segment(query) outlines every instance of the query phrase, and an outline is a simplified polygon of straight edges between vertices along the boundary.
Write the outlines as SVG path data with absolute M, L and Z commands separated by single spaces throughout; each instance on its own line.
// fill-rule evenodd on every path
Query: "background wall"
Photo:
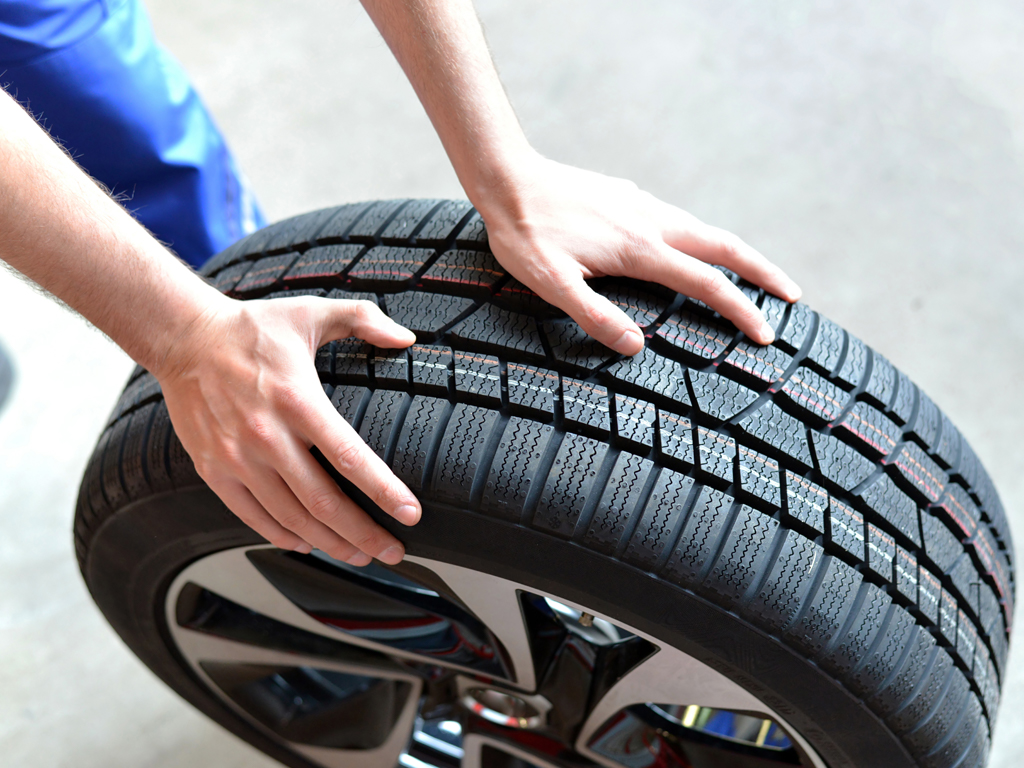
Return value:
M 539 150 L 557 159 L 624 177 L 711 222 L 735 231 L 783 266 L 805 288 L 805 300 L 892 358 L 947 411 L 989 468 L 1024 543 L 1023 417 L 1018 384 L 1024 372 L 1024 325 L 1015 313 L 1024 283 L 1024 6 L 1007 0 L 880 0 L 869 2 L 671 0 L 630 3 L 599 0 L 481 0 L 479 6 L 504 81 L 528 133 Z M 266 766 L 271 763 L 213 725 L 165 689 L 122 645 L 91 604 L 77 573 L 69 536 L 78 479 L 104 420 L 132 366 L 104 337 L 6 273 L 0 273 L 0 337 L 16 359 L 20 380 L 0 423 L 0 751 L 4 765 L 91 767 Z M 153 0 L 150 5 L 159 38 L 183 61 L 233 144 L 272 220 L 344 201 L 399 196 L 462 196 L 439 143 L 388 50 L 354 0 Z M 1018 631 L 992 754 L 992 767 L 1017 766 L 1024 746 L 1024 644 Z

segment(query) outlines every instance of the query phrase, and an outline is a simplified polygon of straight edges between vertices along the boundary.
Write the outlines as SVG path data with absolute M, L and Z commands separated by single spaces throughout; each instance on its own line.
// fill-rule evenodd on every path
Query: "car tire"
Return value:
M 398 526 L 339 476 L 339 484 L 406 544 L 408 565 L 358 571 L 325 557 L 276 551 L 234 517 L 202 482 L 173 431 L 156 379 L 141 369 L 133 375 L 100 439 L 83 479 L 73 532 L 82 574 L 97 604 L 134 653 L 188 701 L 236 734 L 287 765 L 443 765 L 566 765 L 588 760 L 608 766 L 797 764 L 829 766 L 975 768 L 985 765 L 1004 676 L 1014 597 L 1013 545 L 997 492 L 967 441 L 923 392 L 879 353 L 803 304 L 790 305 L 729 275 L 759 305 L 778 336 L 772 346 L 758 347 L 702 303 L 654 285 L 616 278 L 591 283 L 645 329 L 643 353 L 627 359 L 588 339 L 575 323 L 506 274 L 489 251 L 483 221 L 464 201 L 398 200 L 341 206 L 289 219 L 254 233 L 209 261 L 202 274 L 227 295 L 252 301 L 299 295 L 369 299 L 418 336 L 410 350 L 379 350 L 354 340 L 333 341 L 315 356 L 326 397 L 423 502 L 423 520 L 413 528 Z M 477 637 L 490 663 L 411 650 L 401 631 L 365 628 L 386 607 Z M 413 728 L 398 752 L 383 751 L 413 694 L 457 723 L 459 760 Z M 376 679 L 350 670 L 397 668 L 357 692 L 369 704 L 353 710 L 336 690 L 325 711 L 292 670 L 322 669 L 350 680 Z M 659 700 L 639 696 L 596 724 L 602 698 L 631 685 L 661 690 L 649 659 L 672 658 L 692 673 Z M 774 748 L 736 735 L 749 713 L 780 739 Z M 561 671 L 571 645 L 594 662 L 582 679 Z M 695 726 L 704 711 L 729 715 L 728 733 Z M 649 763 L 609 745 L 618 737 L 643 741 Z M 290 721 L 269 703 L 282 689 L 298 709 Z M 212 662 L 210 636 L 238 652 Z M 505 706 L 520 726 L 483 718 Z M 516 607 L 529 632 L 502 627 Z M 391 713 L 369 725 L 358 719 L 370 710 Z M 561 637 L 557 652 L 543 645 L 544 631 Z M 595 620 L 615 642 L 593 639 Z M 416 729 L 434 722 L 420 709 Z

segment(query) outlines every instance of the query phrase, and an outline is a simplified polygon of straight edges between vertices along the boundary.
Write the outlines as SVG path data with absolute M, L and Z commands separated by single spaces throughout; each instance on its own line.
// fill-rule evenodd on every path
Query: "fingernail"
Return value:
M 404 556 L 404 549 L 398 545 L 389 547 L 378 555 L 378 559 L 387 564 L 396 565 L 401 562 Z
M 760 331 L 761 340 L 763 344 L 767 345 L 772 343 L 775 339 L 775 332 L 767 322 L 763 322 Z
M 296 546 L 295 546 L 293 551 L 298 552 L 302 554 L 310 554 L 313 548 L 309 543 L 304 542 Z
M 643 347 L 643 336 L 637 330 L 631 329 L 624 332 L 612 347 L 617 353 L 628 355 L 632 355 L 638 353 L 638 346 Z
M 345 561 L 349 564 L 358 567 L 362 567 L 367 565 L 373 560 L 370 556 L 363 552 L 357 552 Z
M 406 525 L 413 525 L 418 522 L 420 516 L 420 512 L 418 508 L 412 505 L 403 505 L 396 510 L 394 516 L 401 522 Z

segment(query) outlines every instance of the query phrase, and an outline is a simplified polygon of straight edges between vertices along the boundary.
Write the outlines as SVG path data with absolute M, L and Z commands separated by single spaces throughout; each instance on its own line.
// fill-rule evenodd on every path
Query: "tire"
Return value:
M 739 280 L 740 287 L 761 306 L 778 338 L 770 347 L 755 346 L 704 305 L 656 286 L 619 279 L 592 283 L 647 329 L 642 355 L 626 360 L 586 338 L 573 322 L 506 275 L 489 252 L 483 222 L 466 202 L 403 200 L 343 206 L 296 217 L 253 234 L 212 259 L 203 272 L 220 290 L 244 300 L 300 295 L 370 299 L 418 336 L 409 352 L 379 351 L 348 339 L 320 349 L 315 362 L 330 400 L 423 501 L 423 520 L 411 529 L 393 523 L 339 476 L 339 484 L 407 545 L 409 566 L 360 572 L 323 558 L 276 551 L 236 519 L 202 483 L 171 427 L 158 385 L 147 372 L 136 370 L 101 437 L 82 482 L 74 529 L 80 568 L 95 600 L 130 648 L 181 696 L 236 734 L 287 765 L 363 765 L 393 766 L 395 753 L 330 752 L 344 739 L 309 721 L 290 730 L 236 691 L 270 668 L 251 661 L 274 650 L 320 660 L 369 653 L 422 677 L 388 679 L 390 701 L 361 707 L 395 725 L 400 699 L 433 674 L 449 680 L 443 696 L 435 678 L 423 701 L 460 713 L 465 765 L 565 765 L 583 759 L 609 766 L 646 764 L 598 750 L 593 722 L 601 697 L 627 684 L 662 686 L 648 660 L 678 658 L 673 669 L 689 669 L 666 704 L 737 714 L 752 711 L 786 737 L 776 752 L 667 717 L 650 726 L 652 693 L 615 717 L 645 719 L 668 765 L 779 765 L 965 768 L 985 765 L 1004 675 L 1014 596 L 1013 549 L 1000 499 L 969 444 L 930 399 L 884 357 L 803 304 L 789 305 Z M 429 661 L 317 613 L 341 611 L 352 584 L 406 610 L 424 593 L 445 606 L 430 613 L 494 639 L 493 667 Z M 489 725 L 453 699 L 452 668 L 461 682 L 496 686 L 483 698 L 534 712 L 534 693 L 553 707 L 528 740 L 515 728 Z M 594 659 L 585 696 L 542 664 L 540 622 L 556 621 L 562 637 L 577 637 Z M 533 652 L 530 672 L 497 627 L 516 611 L 494 612 L 517 594 Z M 213 636 L 240 654 L 215 675 L 190 643 Z M 449 761 L 417 735 L 399 759 L 406 766 Z M 619 632 L 607 650 L 586 633 L 607 624 Z

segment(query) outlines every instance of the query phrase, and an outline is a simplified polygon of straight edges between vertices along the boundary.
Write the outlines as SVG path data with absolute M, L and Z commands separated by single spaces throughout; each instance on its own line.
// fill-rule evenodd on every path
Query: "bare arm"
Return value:
M 705 224 L 688 213 L 660 201 L 628 182 L 561 165 L 539 156 L 527 142 L 500 83 L 471 0 L 361 0 L 409 78 L 440 137 L 467 194 L 487 223 L 490 244 L 497 258 L 516 278 L 570 314 L 592 336 L 623 354 L 636 354 L 644 344 L 640 330 L 622 311 L 590 289 L 583 280 L 604 275 L 629 276 L 660 283 L 708 303 L 754 340 L 768 344 L 774 336 L 755 305 L 709 264 L 720 264 L 792 302 L 798 299 L 801 291 L 784 273 L 736 236 Z
M 166 250 L 80 170 L 6 93 L 0 91 L 0 258 L 81 313 L 159 379 L 177 433 L 204 480 L 240 518 L 278 547 L 308 551 L 314 546 L 338 558 L 365 565 L 373 555 L 393 564 L 403 557 L 402 545 L 345 496 L 308 451 L 312 444 L 383 509 L 407 525 L 417 521 L 421 512 L 417 500 L 337 413 L 324 394 L 312 363 L 316 349 L 331 339 L 357 336 L 381 347 L 404 347 L 415 341 L 412 333 L 391 321 L 372 303 L 305 298 L 243 303 L 221 295 Z

